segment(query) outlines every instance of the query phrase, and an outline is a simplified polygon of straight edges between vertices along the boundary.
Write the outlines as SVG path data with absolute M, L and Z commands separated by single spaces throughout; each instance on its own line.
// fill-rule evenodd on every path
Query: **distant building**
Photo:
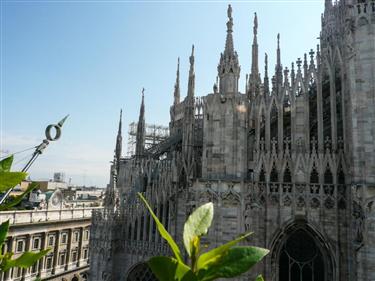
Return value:
M 65 208 L 61 209 L 55 209 L 16 211 L 10 211 L 0 212 L 0 223 L 9 219 L 11 224 L 7 239 L 2 250 L 4 252 L 11 251 L 15 253 L 14 258 L 18 257 L 25 251 L 38 251 L 49 247 L 53 250 L 29 269 L 23 269 L 15 268 L 5 273 L 0 274 L 0 281 L 29 281 L 34 280 L 39 276 L 42 280 L 65 281 L 76 281 L 87 280 L 89 249 L 89 242 L 91 219 L 91 213 L 94 208 L 78 208 L 70 209 Z M 51 197 L 56 196 L 56 193 L 52 193 Z M 55 203 L 59 205 L 57 198 Z
M 55 174 L 54 172 L 54 177 L 53 177 L 55 182 L 65 182 L 65 173 L 60 172 L 56 172 Z

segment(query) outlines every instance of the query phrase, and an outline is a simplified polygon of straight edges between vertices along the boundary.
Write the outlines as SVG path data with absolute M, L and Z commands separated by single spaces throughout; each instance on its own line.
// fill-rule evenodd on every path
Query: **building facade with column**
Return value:
M 72 209 L 54 209 L 15 211 L 6 211 L 0 212 L 0 223 L 10 219 L 10 227 L 6 241 L 2 249 L 3 252 L 14 252 L 14 258 L 20 257 L 24 251 L 39 251 L 44 249 L 51 248 L 49 253 L 28 269 L 14 268 L 0 275 L 0 281 L 20 281 L 35 280 L 38 276 L 43 280 L 66 281 L 76 281 L 87 280 L 87 274 L 89 266 L 89 241 L 90 235 L 91 215 L 93 208 L 76 208 Z
M 325 0 L 325 9 L 321 16 L 321 31 L 318 44 L 288 67 L 282 65 L 282 37 L 275 35 L 276 63 L 272 74 L 265 54 L 265 68 L 260 75 L 258 48 L 258 17 L 254 16 L 252 48 L 252 65 L 246 78 L 245 92 L 240 92 L 238 83 L 241 70 L 233 38 L 234 19 L 229 5 L 225 45 L 217 69 L 218 78 L 211 92 L 199 97 L 195 94 L 194 47 L 189 60 L 190 66 L 186 96 L 182 101 L 180 95 L 180 73 L 177 69 L 173 103 L 170 109 L 169 137 L 147 150 L 144 145 L 145 123 L 145 104 L 143 96 L 139 116 L 135 154 L 131 157 L 121 158 L 121 129 L 118 134 L 111 180 L 107 189 L 104 209 L 93 213 L 90 280 L 155 280 L 145 263 L 151 256 L 171 254 L 165 242 L 159 235 L 151 216 L 137 198 L 136 193 L 142 192 L 164 225 L 181 246 L 184 223 L 192 210 L 209 201 L 214 202 L 215 214 L 211 229 L 203 242 L 211 247 L 222 244 L 247 231 L 255 232 L 245 243 L 270 249 L 270 254 L 251 271 L 235 280 L 254 280 L 257 273 L 262 273 L 267 281 L 375 281 L 375 2 L 371 0 Z

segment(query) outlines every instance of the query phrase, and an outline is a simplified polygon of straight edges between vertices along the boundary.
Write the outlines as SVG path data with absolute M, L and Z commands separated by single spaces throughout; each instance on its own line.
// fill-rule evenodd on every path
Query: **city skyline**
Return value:
M 2 1 L 1 6 L 2 55 L 1 75 L 1 151 L 15 152 L 39 144 L 44 137 L 44 129 L 48 124 L 56 123 L 67 114 L 71 115 L 63 127 L 62 139 L 51 144 L 30 170 L 31 177 L 36 179 L 52 177 L 53 172 L 63 172 L 76 184 L 95 185 L 103 187 L 109 182 L 109 163 L 113 156 L 120 109 L 123 108 L 123 156 L 126 152 L 127 130 L 128 124 L 138 119 L 142 87 L 145 87 L 146 122 L 167 125 L 169 121 L 168 109 L 173 100 L 173 91 L 178 56 L 181 61 L 181 96 L 185 97 L 187 89 L 188 66 L 191 44 L 195 45 L 196 96 L 203 96 L 211 91 L 217 72 L 217 65 L 225 44 L 226 22 L 226 7 L 229 2 L 139 2 L 66 2 L 42 1 L 29 3 L 12 1 Z M 320 28 L 320 16 L 324 5 L 324 1 L 305 1 L 239 2 L 233 1 L 234 41 L 241 67 L 240 91 L 244 92 L 246 73 L 250 73 L 253 15 L 257 12 L 259 24 L 258 34 L 260 69 L 263 75 L 264 52 L 268 53 L 270 70 L 274 69 L 276 49 L 276 35 L 281 34 L 281 54 L 283 66 L 290 68 L 290 64 L 312 48 L 316 50 Z M 17 158 L 18 168 L 22 168 L 22 158 Z

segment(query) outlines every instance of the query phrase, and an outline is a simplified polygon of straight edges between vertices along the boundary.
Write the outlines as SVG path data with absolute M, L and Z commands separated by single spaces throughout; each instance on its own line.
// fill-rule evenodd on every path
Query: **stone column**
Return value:
M 77 262 L 76 260 L 77 267 L 80 267 L 81 263 L 82 253 L 83 247 L 84 231 L 82 226 L 79 231 L 79 243 L 77 257 Z
M 74 230 L 70 229 L 68 231 L 68 239 L 66 258 L 65 270 L 68 270 L 69 268 L 70 259 L 71 253 L 72 239 L 73 231 Z
M 60 242 L 61 230 L 57 231 L 56 230 L 55 244 L 54 248 L 53 263 L 52 274 L 55 274 L 56 272 L 56 268 L 58 263 L 59 253 L 59 246 Z
M 48 233 L 46 232 L 44 232 L 42 236 L 41 249 L 42 250 L 43 250 L 47 249 L 48 243 Z M 42 257 L 39 261 L 38 273 L 38 277 L 40 277 L 42 272 L 44 268 L 44 264 L 46 259 L 46 257 Z
M 29 233 L 27 236 L 26 234 L 26 239 L 25 252 L 27 251 L 31 251 L 32 241 L 32 237 Z M 22 279 L 21 279 L 22 281 L 26 279 L 25 278 L 29 269 L 24 269 L 26 268 L 22 269 Z
M 14 237 L 9 237 L 8 243 L 7 246 L 7 252 L 15 252 L 15 237 L 13 236 Z M 8 271 L 4 273 L 4 280 L 6 281 L 11 280 L 11 275 L 12 269 L 8 270 Z

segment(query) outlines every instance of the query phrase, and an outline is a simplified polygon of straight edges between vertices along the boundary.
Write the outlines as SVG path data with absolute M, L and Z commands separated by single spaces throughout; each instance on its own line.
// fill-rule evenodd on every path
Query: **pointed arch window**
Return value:
M 265 182 L 266 180 L 264 167 L 263 164 L 259 175 L 259 182 Z
M 325 268 L 323 259 L 323 255 L 317 244 L 310 234 L 302 229 L 298 229 L 288 237 L 282 248 L 279 260 L 279 281 L 325 281 Z
M 344 134 L 343 127 L 343 103 L 342 82 L 342 77 L 341 64 L 338 59 L 336 59 L 335 66 L 335 84 L 336 104 L 336 111 L 337 131 L 337 136 L 338 140 L 343 138 Z
M 137 240 L 137 236 L 138 224 L 138 219 L 136 219 L 134 225 L 134 229 L 133 240 Z
M 261 116 L 260 117 L 260 130 L 259 135 L 260 133 L 259 137 L 260 135 L 260 141 L 264 142 L 265 141 L 266 133 L 265 135 L 266 125 L 266 121 L 264 113 L 262 112 Z
M 309 107 L 309 120 L 310 136 L 310 140 L 314 140 L 312 139 L 318 140 L 318 126 L 317 105 L 317 90 L 315 78 L 312 72 L 311 74 L 308 87 Z
M 310 177 L 310 183 L 315 184 L 319 184 L 319 173 L 317 171 L 316 167 L 314 166 L 311 172 Z
M 333 184 L 333 176 L 331 171 L 328 165 L 324 174 L 324 183 L 327 184 Z
M 284 102 L 283 109 L 283 137 L 285 141 L 291 139 L 291 107 L 289 99 L 289 96 L 286 98 Z
M 157 281 L 157 279 L 154 275 L 151 270 L 146 263 L 140 263 L 131 268 L 127 274 L 126 281 Z
M 345 174 L 343 170 L 342 165 L 340 165 L 338 174 L 337 183 L 340 184 L 345 185 Z
M 271 141 L 276 143 L 277 145 L 278 137 L 278 109 L 275 102 L 273 102 L 270 114 L 270 131 Z
M 290 183 L 292 182 L 291 173 L 291 172 L 288 165 L 287 165 L 284 172 L 283 181 L 285 183 Z
M 276 168 L 274 164 L 273 167 L 271 171 L 270 178 L 270 182 L 277 182 L 279 181 L 278 177 L 278 173 Z
M 330 89 L 331 87 L 330 78 L 327 66 L 325 66 L 323 70 L 322 87 L 322 94 L 323 122 L 323 134 L 324 140 L 329 139 L 331 140 L 331 106 Z

